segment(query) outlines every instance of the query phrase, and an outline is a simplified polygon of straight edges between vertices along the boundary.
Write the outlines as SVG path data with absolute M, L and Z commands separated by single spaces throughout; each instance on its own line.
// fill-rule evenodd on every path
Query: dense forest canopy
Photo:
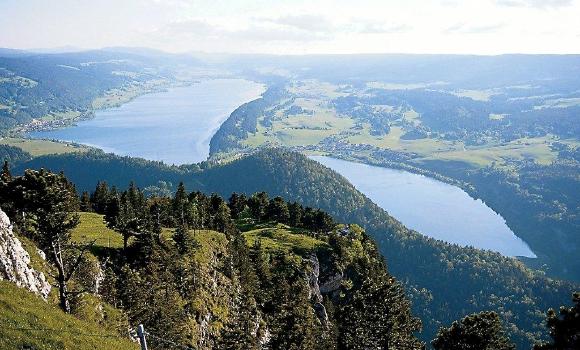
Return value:
M 472 312 L 484 310 L 496 311 L 508 326 L 507 332 L 519 346 L 528 346 L 538 339 L 545 339 L 543 311 L 564 304 L 577 286 L 547 278 L 527 268 L 516 259 L 504 257 L 496 253 L 461 247 L 434 240 L 408 230 L 358 191 L 341 176 L 300 154 L 276 149 L 267 149 L 224 165 L 206 165 L 207 170 L 195 169 L 171 168 L 158 163 L 94 153 L 38 157 L 15 168 L 15 174 L 26 168 L 46 168 L 56 171 L 63 171 L 83 191 L 92 191 L 96 182 L 101 180 L 121 188 L 134 178 L 142 189 L 150 186 L 159 187 L 159 181 L 173 182 L 172 191 L 176 191 L 178 182 L 183 181 L 187 188 L 210 194 L 214 192 L 226 197 L 234 192 L 249 195 L 261 191 L 325 210 L 340 222 L 358 223 L 377 243 L 378 249 L 387 259 L 390 272 L 403 282 L 412 301 L 413 310 L 423 321 L 422 339 L 428 341 L 433 338 L 439 327 Z M 463 287 L 450 289 L 450 285 L 460 285 Z
M 55 266 L 60 308 L 67 313 L 73 313 L 82 318 L 83 306 L 91 296 L 90 290 L 104 302 L 126 313 L 130 325 L 143 324 L 147 328 L 152 346 L 164 348 L 169 344 L 207 349 L 256 349 L 266 347 L 274 349 L 355 349 L 380 348 L 422 349 L 423 345 L 414 334 L 421 329 L 421 322 L 411 315 L 410 304 L 400 284 L 387 272 L 385 262 L 373 242 L 359 225 L 339 225 L 325 212 L 277 197 L 270 199 L 264 191 L 250 196 L 232 194 L 227 202 L 219 196 L 187 191 L 182 182 L 173 196 L 147 196 L 132 182 L 126 190 L 115 189 L 100 181 L 91 195 L 77 197 L 73 185 L 61 174 L 29 170 L 22 176 L 12 176 L 8 169 L 4 169 L 0 186 L 1 208 L 9 213 L 18 233 L 33 240 Z M 72 231 L 79 223 L 78 208 L 103 215 L 108 227 L 123 236 L 123 244 L 117 247 L 95 245 L 100 236 L 86 246 L 72 244 Z M 94 289 L 83 289 L 83 284 L 99 281 Z M 91 267 L 91 257 L 100 263 Z

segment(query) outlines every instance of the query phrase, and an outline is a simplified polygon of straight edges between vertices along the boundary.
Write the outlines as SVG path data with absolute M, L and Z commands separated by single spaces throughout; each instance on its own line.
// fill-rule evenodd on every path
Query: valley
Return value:
M 570 86 L 565 77 L 561 77 L 561 86 L 556 82 L 544 87 L 538 80 L 533 87 L 515 84 L 502 87 L 473 89 L 467 94 L 459 86 L 479 84 L 474 82 L 435 84 L 402 84 L 367 82 L 343 80 L 343 83 L 330 83 L 313 79 L 288 81 L 284 86 L 274 86 L 271 96 L 256 103 L 257 112 L 231 115 L 232 124 L 245 125 L 244 131 L 233 131 L 227 122 L 212 140 L 212 158 L 227 160 L 229 155 L 262 147 L 285 147 L 311 155 L 328 155 L 336 158 L 409 171 L 435 178 L 460 187 L 474 198 L 479 198 L 506 219 L 508 226 L 529 245 L 539 258 L 535 261 L 524 260 L 554 276 L 576 280 L 580 279 L 579 270 L 568 266 L 580 244 L 576 233 L 580 228 L 578 217 L 580 203 L 575 197 L 579 183 L 578 172 L 579 133 L 575 119 L 579 106 L 572 104 L 547 109 L 542 106 L 555 96 L 576 96 L 575 84 Z M 533 185 L 525 178 L 543 176 L 556 176 L 559 189 L 545 187 L 537 182 Z M 505 183 L 504 191 L 524 204 L 519 208 L 490 187 L 493 183 Z M 484 95 L 485 90 L 494 94 Z
M 195 163 L 207 160 L 209 156 L 209 143 L 215 132 L 233 109 L 242 104 L 256 99 L 263 90 L 259 84 L 241 80 L 222 80 L 203 81 L 188 87 L 176 88 L 143 96 L 120 107 L 98 111 L 93 119 L 78 123 L 74 126 L 53 130 L 28 133 L 28 137 L 76 143 L 98 148 L 108 152 L 178 165 Z M 385 200 L 374 194 L 386 192 L 396 181 L 391 185 L 381 176 L 367 177 L 361 182 L 361 176 L 353 174 L 349 179 L 355 186 L 406 225 L 426 235 L 452 243 L 497 251 L 509 256 L 520 256 L 535 257 L 526 245 L 517 238 L 505 224 L 503 219 L 481 203 L 480 208 L 451 194 L 459 189 L 449 186 L 448 195 L 430 208 L 428 202 L 422 202 L 420 193 L 432 191 L 420 183 L 402 180 L 409 184 L 409 188 L 401 188 L 397 196 L 406 198 L 411 202 L 386 205 Z M 280 125 L 264 128 L 264 121 L 258 120 L 258 132 L 243 141 L 243 145 L 256 147 L 262 145 L 304 148 L 312 154 L 311 146 L 316 146 L 335 139 L 335 134 L 344 134 L 347 128 L 353 129 L 355 122 L 337 114 L 334 109 L 315 109 L 324 102 L 312 102 L 323 93 L 334 97 L 349 96 L 334 91 L 332 85 L 309 82 L 307 87 L 290 89 L 292 93 L 304 93 L 311 98 L 295 101 L 287 110 L 296 109 L 306 114 L 290 115 L 281 118 Z M 438 217 L 446 217 L 448 223 L 462 221 L 459 217 L 453 219 L 459 208 L 464 208 L 466 204 L 475 210 L 468 213 L 469 219 L 458 226 L 436 226 L 428 222 L 436 223 Z M 399 148 L 401 130 L 393 127 L 386 137 L 396 137 L 384 144 L 375 146 L 399 152 L 411 152 L 408 148 Z M 348 142 L 354 144 L 361 137 L 373 145 L 371 136 L 359 134 L 348 138 Z M 333 169 L 344 175 L 340 163 L 331 162 L 327 159 L 313 157 L 327 165 L 331 163 L 337 165 Z M 426 154 L 433 154 L 424 147 L 410 142 L 409 147 L 416 150 L 422 148 Z M 420 119 L 415 111 L 405 112 L 405 117 L 410 116 Z M 327 154 L 342 154 L 340 148 Z M 486 209 L 491 212 L 482 216 L 474 213 L 483 213 Z M 411 208 L 420 205 L 420 211 Z M 288 106 L 283 100 L 279 105 Z M 352 164 L 351 169 L 357 168 L 357 164 Z M 437 208 L 442 211 L 430 213 Z
M 95 118 L 85 121 L 77 122 L 75 126 L 46 131 L 31 132 L 26 136 L 42 139 L 51 139 L 87 145 L 118 154 L 160 161 L 170 164 L 191 164 L 206 160 L 209 155 L 209 142 L 215 131 L 236 107 L 257 98 L 263 91 L 261 84 L 239 79 L 217 79 L 197 82 L 190 86 L 170 88 L 166 91 L 146 94 L 118 107 L 95 111 Z
M 130 275 L 113 267 L 113 274 L 139 284 L 141 272 L 169 281 L 173 278 L 160 270 L 148 270 L 137 257 L 127 255 L 127 248 L 160 251 L 146 258 L 163 265 L 172 260 L 179 217 L 174 204 L 183 182 L 194 210 L 186 223 L 198 243 L 195 260 L 208 273 L 220 270 L 216 262 L 236 243 L 218 215 L 235 212 L 235 202 L 225 200 L 235 192 L 254 198 L 264 190 L 271 198 L 254 200 L 281 206 L 275 195 L 289 201 L 328 212 L 328 220 L 360 226 L 369 238 L 362 251 L 357 243 L 345 249 L 326 228 L 297 228 L 284 213 L 267 222 L 261 217 L 270 210 L 251 212 L 256 202 L 245 202 L 244 221 L 233 221 L 251 252 L 285 257 L 268 260 L 285 271 L 301 271 L 310 254 L 328 254 L 329 243 L 344 260 L 331 268 L 360 269 L 356 255 L 373 262 L 377 255 L 401 284 L 412 311 L 424 324 L 419 340 L 429 341 L 443 325 L 480 310 L 494 310 L 518 346 L 525 348 L 545 337 L 543 310 L 563 304 L 577 287 L 579 264 L 575 259 L 580 243 L 574 234 L 578 227 L 578 133 L 575 119 L 577 86 L 558 83 L 522 85 L 506 76 L 502 86 L 484 86 L 482 82 L 426 81 L 420 75 L 409 82 L 397 76 L 382 80 L 361 75 L 353 81 L 318 66 L 319 58 L 297 64 L 291 77 L 263 74 L 242 56 L 233 63 L 188 63 L 186 71 L 171 69 L 171 81 L 176 82 L 178 70 L 187 86 L 173 87 L 139 96 L 115 93 L 116 86 L 90 95 L 92 117 L 54 130 L 33 131 L 24 139 L 19 125 L 8 128 L 0 144 L 1 155 L 8 160 L 14 174 L 26 174 L 26 169 L 48 169 L 56 173 L 63 172 L 85 199 L 91 197 L 99 180 L 113 187 L 109 196 L 122 200 L 121 190 L 131 183 L 145 200 L 146 218 L 132 218 L 148 231 L 160 230 L 153 247 L 136 235 L 124 242 L 120 232 L 129 233 L 101 213 L 80 213 L 80 223 L 72 232 L 72 242 L 83 245 L 95 240 L 91 252 L 99 258 L 134 259 Z M 185 309 L 193 326 L 185 340 L 173 329 L 164 329 L 176 339 L 211 347 L 230 321 L 229 312 L 239 312 L 229 299 L 211 297 L 215 291 L 206 290 Z M 198 213 L 204 194 L 219 193 L 223 200 L 212 197 L 211 216 Z M 345 280 L 341 288 L 362 293 L 359 277 Z M 125 307 L 133 324 L 142 316 L 137 306 Z M 217 282 L 233 288 L 242 271 Z M 156 305 L 180 314 L 182 299 L 170 305 Z M 408 318 L 404 327 L 417 331 L 415 320 Z M 91 212 L 96 205 L 91 198 L 83 207 Z M 198 322 L 202 313 L 214 321 Z M 178 299 L 184 291 L 169 290 Z M 270 308 L 252 310 L 267 315 Z M 151 318 L 150 327 L 162 327 Z M 209 331 L 213 339 L 199 335 Z M 16 106 L 14 98 L 4 105 Z M 110 302 L 121 296 L 111 293 Z M 77 115 L 52 113 L 56 117 Z M 404 339 L 417 346 L 413 337 Z M 17 108 L 8 108 L 11 117 Z M 134 74 L 121 74 L 134 80 Z
M 495 251 L 507 256 L 536 257 L 526 244 L 508 228 L 503 218 L 488 207 L 480 200 L 475 200 L 459 188 L 422 175 L 382 167 L 378 167 L 326 157 L 312 156 L 311 158 L 332 169 L 345 177 L 359 190 L 407 227 L 433 238 L 450 243 Z
M 580 0 L 286 1 L 120 0 L 0 1 L 0 284 L 0 350 L 566 350 L 580 348 Z

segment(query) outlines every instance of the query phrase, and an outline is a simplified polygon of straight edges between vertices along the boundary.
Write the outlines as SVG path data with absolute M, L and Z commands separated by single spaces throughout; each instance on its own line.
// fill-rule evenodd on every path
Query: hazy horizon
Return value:
M 416 0 L 403 3 L 395 1 L 361 0 L 356 5 L 348 1 L 263 1 L 129 0 L 123 1 L 105 0 L 101 2 L 62 0 L 57 5 L 38 0 L 7 0 L 0 3 L 0 47 L 16 49 L 48 51 L 54 50 L 69 51 L 121 47 L 150 48 L 172 53 L 265 54 L 376 54 L 380 53 L 421 54 L 462 54 L 485 55 L 514 54 L 580 54 L 580 26 L 577 22 L 580 12 L 580 0 L 471 0 L 465 1 L 443 0 L 426 3 Z

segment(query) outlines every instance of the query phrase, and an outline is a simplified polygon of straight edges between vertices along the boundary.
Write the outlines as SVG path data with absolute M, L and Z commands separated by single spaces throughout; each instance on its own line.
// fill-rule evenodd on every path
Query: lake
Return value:
M 167 91 L 143 95 L 117 108 L 97 111 L 94 119 L 78 122 L 76 126 L 54 130 L 29 133 L 30 137 L 53 139 L 90 145 L 113 153 L 161 161 L 170 164 L 196 163 L 207 159 L 209 152 L 209 141 L 224 120 L 228 118 L 231 112 L 239 106 L 257 98 L 264 92 L 265 87 L 261 84 L 241 79 L 216 79 L 203 81 L 186 87 L 171 88 Z
M 186 87 L 172 88 L 167 91 L 143 95 L 119 107 L 96 112 L 95 118 L 67 128 L 31 133 L 32 137 L 54 139 L 91 145 L 112 153 L 163 161 L 169 164 L 179 164 L 194 163 L 206 160 L 209 154 L 209 141 L 221 124 L 235 108 L 260 96 L 265 89 L 263 85 L 242 79 L 217 79 L 204 81 Z M 475 200 L 460 188 L 417 174 L 326 157 L 311 157 L 346 177 L 360 191 L 408 227 L 434 238 L 461 245 L 493 250 L 508 256 L 519 256 L 536 257 L 529 247 L 510 230 L 503 218 L 488 207 L 480 200 Z
M 527 245 L 511 231 L 502 217 L 478 199 L 474 199 L 458 187 L 421 175 L 408 172 L 319 156 L 312 156 L 311 158 L 338 172 L 351 182 L 354 186 L 391 215 L 408 227 L 431 237 L 451 243 L 496 251 L 507 256 L 517 256 L 536 257 Z

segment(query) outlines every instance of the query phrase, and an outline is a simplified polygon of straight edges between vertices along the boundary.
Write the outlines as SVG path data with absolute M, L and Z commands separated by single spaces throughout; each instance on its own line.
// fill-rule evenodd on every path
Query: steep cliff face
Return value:
M 23 247 L 21 242 L 14 234 L 12 230 L 12 226 L 8 217 L 4 212 L 0 210 L 0 280 L 7 280 L 14 283 L 18 286 L 29 290 L 41 296 L 46 299 L 51 290 L 51 286 L 47 281 L 43 273 L 35 270 L 30 266 L 30 257 L 27 251 Z

